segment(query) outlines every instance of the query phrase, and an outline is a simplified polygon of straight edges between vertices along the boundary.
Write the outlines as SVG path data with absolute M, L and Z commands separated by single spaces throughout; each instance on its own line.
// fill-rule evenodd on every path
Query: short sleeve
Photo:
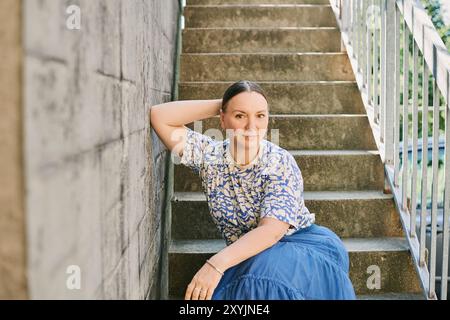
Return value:
M 299 167 L 290 153 L 270 162 L 263 177 L 263 192 L 261 206 L 261 219 L 265 217 L 271 217 L 288 223 L 296 229 L 298 229 L 300 224 L 304 204 L 303 195 L 303 179 Z
M 207 151 L 209 146 L 212 146 L 215 141 L 210 137 L 195 131 L 187 127 L 186 141 L 184 146 L 182 155 L 180 161 L 180 163 L 190 168 L 198 175 L 204 163 L 205 159 L 205 154 Z

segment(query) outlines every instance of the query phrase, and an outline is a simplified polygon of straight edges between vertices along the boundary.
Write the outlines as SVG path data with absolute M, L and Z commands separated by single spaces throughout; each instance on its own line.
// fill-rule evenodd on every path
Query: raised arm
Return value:
M 222 99 L 214 99 L 210 100 L 186 100 L 174 101 L 152 106 L 149 110 L 151 125 L 163 143 L 169 150 L 175 152 L 180 156 L 185 144 L 187 129 L 184 125 L 192 122 L 212 117 L 218 115 L 221 107 Z

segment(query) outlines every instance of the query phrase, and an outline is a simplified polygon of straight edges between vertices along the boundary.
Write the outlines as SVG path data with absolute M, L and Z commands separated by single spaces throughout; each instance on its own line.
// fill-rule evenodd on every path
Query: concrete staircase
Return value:
M 179 90 L 179 99 L 219 99 L 231 83 L 241 79 L 256 80 L 267 92 L 271 109 L 269 128 L 278 128 L 280 145 L 293 154 L 303 174 L 306 206 L 316 214 L 316 222 L 331 229 L 341 237 L 349 251 L 351 263 L 350 275 L 359 299 L 421 299 L 422 294 L 392 195 L 384 193 L 384 171 L 346 52 L 341 52 L 340 32 L 328 0 L 188 0 L 184 11 L 185 25 L 182 36 L 182 48 Z M 187 284 L 206 259 L 224 247 L 225 243 L 210 219 L 205 197 L 201 191 L 201 180 L 183 165 L 175 165 L 174 178 L 174 193 L 171 204 L 171 242 L 169 250 L 169 299 L 183 299 Z M 369 266 L 380 267 L 381 289 L 369 289 L 366 281 L 373 273 Z M 220 128 L 218 117 L 203 121 L 203 129 Z

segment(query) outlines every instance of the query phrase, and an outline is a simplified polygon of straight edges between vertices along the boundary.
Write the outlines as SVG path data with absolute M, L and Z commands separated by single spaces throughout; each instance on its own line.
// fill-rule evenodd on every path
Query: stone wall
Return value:
M 159 299 L 161 245 L 167 151 L 149 125 L 148 112 L 150 106 L 171 100 L 179 4 L 177 0 L 57 0 L 24 0 L 23 20 L 25 29 L 24 122 L 24 139 L 26 183 L 26 212 L 29 290 L 30 298 L 137 299 Z M 82 288 L 77 289 L 78 274 Z

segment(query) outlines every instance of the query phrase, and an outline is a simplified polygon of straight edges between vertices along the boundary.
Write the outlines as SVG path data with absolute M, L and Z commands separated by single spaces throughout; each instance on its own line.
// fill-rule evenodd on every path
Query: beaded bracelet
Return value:
M 223 276 L 225 274 L 215 266 L 207 259 L 206 262 L 211 266 Z

